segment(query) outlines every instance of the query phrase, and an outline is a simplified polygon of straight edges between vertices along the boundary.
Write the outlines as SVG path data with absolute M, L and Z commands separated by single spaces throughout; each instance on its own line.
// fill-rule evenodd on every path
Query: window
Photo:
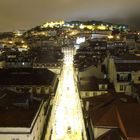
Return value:
M 101 88 L 101 90 L 105 90 L 106 88 L 107 87 L 103 84 Z
M 86 97 L 90 96 L 89 95 L 87 91 L 86 93 Z
M 107 84 L 100 84 L 99 86 L 99 90 L 107 90 Z
M 124 81 L 125 80 L 125 76 L 121 75 L 120 78 L 121 81 Z
M 132 75 L 130 74 L 128 74 L 128 81 L 131 81 L 132 79 Z
M 97 92 L 93 92 L 93 96 L 97 96 Z
M 131 81 L 132 79 L 132 78 L 131 74 L 117 74 L 117 81 Z
M 117 73 L 117 81 L 119 81 L 120 77 L 119 73 L 118 75 Z
M 126 87 L 125 85 L 120 85 L 120 91 L 125 91 Z

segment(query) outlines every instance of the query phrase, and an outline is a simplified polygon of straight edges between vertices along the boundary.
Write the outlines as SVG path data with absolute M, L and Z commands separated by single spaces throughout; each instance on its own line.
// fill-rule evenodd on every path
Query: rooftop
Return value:
M 97 97 L 93 97 L 93 98 L 88 100 L 88 98 L 84 100 L 86 101 L 89 101 L 90 105 L 89 108 L 89 112 L 91 119 L 93 123 L 96 127 L 111 128 L 119 128 L 125 137 L 130 138 L 140 138 L 140 115 L 140 104 L 137 103 L 136 99 L 135 99 L 130 96 L 117 93 L 119 94 L 111 94 L 101 95 Z
M 80 86 L 79 84 L 80 91 L 99 91 L 99 87 L 100 83 L 102 85 L 112 85 L 108 83 L 110 82 L 106 79 L 98 79 L 95 77 L 90 78 L 92 79 L 87 80 L 81 79 L 80 82 Z M 81 82 L 84 81 L 84 83 Z M 111 86 L 108 87 L 111 88 Z M 106 90 L 108 90 L 107 88 Z
M 134 54 L 126 54 L 128 55 L 124 55 L 119 58 L 119 59 L 124 60 L 140 60 L 140 56 L 138 56 Z
M 140 140 L 140 132 L 139 134 L 140 130 L 140 104 L 134 103 L 130 104 L 124 104 L 122 105 L 120 104 L 117 106 L 121 121 L 123 126 L 125 130 L 126 136 L 129 138 L 139 138 Z M 121 124 L 118 125 L 121 127 Z M 123 128 L 120 129 L 123 131 Z
M 107 132 L 103 135 L 102 135 L 95 140 L 123 140 L 121 139 L 121 135 L 119 131 L 120 130 L 114 129 L 116 130 L 111 130 Z
M 8 69 L 0 69 L 0 85 L 5 85 L 3 86 L 8 85 L 51 85 L 52 82 L 55 77 L 55 74 L 47 69 L 42 69 L 36 68 L 38 69 L 32 68 L 20 68 L 16 69 L 18 68 L 13 69 L 15 68 L 12 68 Z
M 37 98 L 37 100 L 31 97 L 32 96 L 28 93 L 16 93 L 12 91 L 6 90 L 2 91 L 0 91 L 1 96 L 0 99 L 0 127 L 30 127 L 31 124 L 40 106 L 42 101 L 48 99 L 49 99 L 49 97 L 48 95 L 44 95 L 42 96 L 41 94 L 36 96 L 36 95 L 33 96 Z
M 139 71 L 140 69 L 140 63 L 115 63 L 117 73 L 118 72 L 126 72 Z
M 36 63 L 60 63 L 60 61 L 58 61 L 63 59 L 63 53 L 59 50 L 47 50 L 49 51 L 44 51 L 37 55 L 35 62 Z

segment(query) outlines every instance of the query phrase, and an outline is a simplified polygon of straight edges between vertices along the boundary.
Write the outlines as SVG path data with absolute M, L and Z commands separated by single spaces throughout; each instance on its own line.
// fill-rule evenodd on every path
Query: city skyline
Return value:
M 56 0 L 26 0 L 22 1 L 16 0 L 9 1 L 0 0 L 0 113 L 0 140 L 140 140 L 140 47 L 140 8 L 139 10 L 140 0 L 108 0 L 104 1 L 100 0 Z

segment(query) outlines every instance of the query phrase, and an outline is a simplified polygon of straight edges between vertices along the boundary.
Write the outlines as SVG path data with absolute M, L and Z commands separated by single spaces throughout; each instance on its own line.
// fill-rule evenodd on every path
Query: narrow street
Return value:
M 83 116 L 82 112 L 81 105 L 77 88 L 77 85 L 74 79 L 73 59 L 73 49 L 65 49 L 64 52 L 65 56 L 64 58 L 64 62 L 62 74 L 60 78 L 60 80 L 55 98 L 54 99 L 53 107 L 51 117 L 49 129 L 51 128 L 51 132 L 49 137 L 46 137 L 46 140 L 50 139 L 53 140 L 86 140 L 86 136 L 84 123 Z

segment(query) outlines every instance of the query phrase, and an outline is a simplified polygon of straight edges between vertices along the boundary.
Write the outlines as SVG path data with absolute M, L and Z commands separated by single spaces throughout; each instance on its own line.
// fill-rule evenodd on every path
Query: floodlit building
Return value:
M 0 111 L 1 109 L 0 118 L 0 139 L 3 140 L 41 140 L 42 135 L 44 128 L 44 127 L 46 124 L 46 119 L 48 118 L 48 114 L 50 109 L 50 96 L 46 95 L 39 94 L 19 93 L 11 91 L 6 90 L 2 90 L 0 94 L 1 94 L 0 101 Z

